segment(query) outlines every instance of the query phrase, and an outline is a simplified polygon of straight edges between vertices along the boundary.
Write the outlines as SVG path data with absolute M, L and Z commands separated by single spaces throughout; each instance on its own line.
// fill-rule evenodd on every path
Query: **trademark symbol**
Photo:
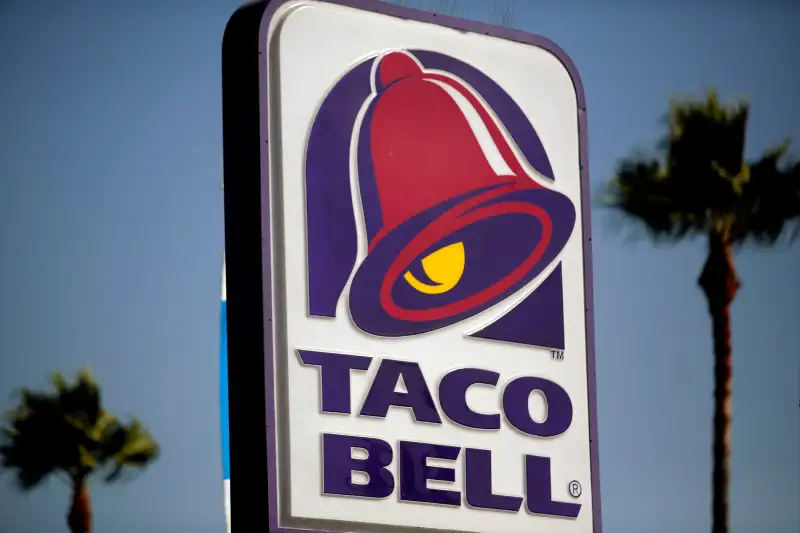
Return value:
M 564 356 L 563 350 L 551 350 L 550 349 L 551 359 L 556 360 L 563 360 Z
M 574 499 L 580 497 L 582 490 L 581 484 L 578 481 L 574 480 L 569 483 L 568 489 L 570 494 Z

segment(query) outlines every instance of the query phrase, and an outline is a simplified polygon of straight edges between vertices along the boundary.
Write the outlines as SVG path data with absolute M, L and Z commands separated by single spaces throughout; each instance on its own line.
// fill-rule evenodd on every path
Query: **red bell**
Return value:
M 552 262 L 568 240 L 575 222 L 575 210 L 567 197 L 537 183 L 521 165 L 502 126 L 479 94 L 455 76 L 424 69 L 417 59 L 406 52 L 394 52 L 377 59 L 373 83 L 374 94 L 359 128 L 357 152 L 359 189 L 369 243 L 368 252 L 352 280 L 348 299 L 351 318 L 364 332 L 384 336 L 405 336 L 438 329 L 473 315 L 501 301 L 526 284 Z M 520 111 L 510 120 L 528 121 Z
M 378 238 L 415 215 L 446 200 L 487 187 L 504 184 L 519 187 L 538 187 L 536 183 L 526 175 L 497 124 L 476 96 L 458 80 L 443 74 L 424 72 L 418 62 L 407 53 L 393 52 L 381 58 L 376 78 L 378 97 L 369 123 L 372 163 L 384 225 Z

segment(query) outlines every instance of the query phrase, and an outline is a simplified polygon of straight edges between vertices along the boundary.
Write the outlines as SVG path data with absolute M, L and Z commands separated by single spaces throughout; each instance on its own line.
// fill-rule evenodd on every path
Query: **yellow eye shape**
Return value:
M 463 242 L 458 242 L 442 248 L 432 253 L 421 260 L 421 264 L 424 272 L 437 285 L 431 285 L 420 281 L 408 270 L 404 275 L 404 279 L 415 289 L 425 294 L 443 294 L 456 286 L 463 275 L 465 264 L 465 254 Z

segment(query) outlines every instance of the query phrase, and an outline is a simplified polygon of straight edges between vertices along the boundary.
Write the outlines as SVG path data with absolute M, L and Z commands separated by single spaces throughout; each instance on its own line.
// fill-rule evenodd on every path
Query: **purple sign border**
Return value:
M 578 116 L 584 274 L 585 319 L 586 336 L 592 505 L 594 517 L 594 533 L 602 533 L 597 416 L 593 286 L 590 205 L 590 189 L 588 169 L 588 148 L 586 106 L 584 89 L 575 65 L 563 50 L 547 38 L 521 31 L 371 0 L 320 0 L 327 3 L 383 14 L 412 21 L 429 23 L 461 31 L 481 34 L 538 47 L 548 51 L 560 60 L 569 73 L 576 92 Z M 276 420 L 274 374 L 272 305 L 265 302 L 272 302 L 270 220 L 270 186 L 261 186 L 262 230 L 262 262 L 263 274 L 265 385 L 267 421 L 267 448 L 270 533 L 316 533 L 309 530 L 279 528 Z M 259 85 L 260 107 L 261 161 L 262 182 L 269 179 L 268 106 L 267 85 L 268 31 L 273 17 L 278 9 L 290 0 L 270 0 L 267 4 L 261 20 L 259 39 Z

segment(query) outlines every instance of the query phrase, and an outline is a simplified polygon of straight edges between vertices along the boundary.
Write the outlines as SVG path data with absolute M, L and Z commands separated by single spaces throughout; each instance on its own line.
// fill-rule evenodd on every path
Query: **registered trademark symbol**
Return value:
M 570 494 L 574 499 L 580 497 L 582 490 L 581 484 L 578 481 L 574 480 L 569 483 L 568 489 Z

